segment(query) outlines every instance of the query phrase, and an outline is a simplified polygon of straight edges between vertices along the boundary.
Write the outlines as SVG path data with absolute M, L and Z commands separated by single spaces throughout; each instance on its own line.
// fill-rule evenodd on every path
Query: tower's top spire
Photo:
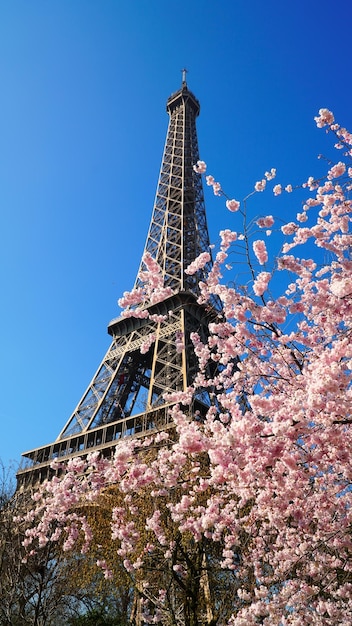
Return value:
M 188 110 L 190 107 L 193 109 L 195 116 L 198 116 L 200 111 L 200 106 L 199 102 L 192 92 L 189 90 L 186 79 L 186 75 L 189 71 L 185 68 L 181 70 L 182 72 L 182 83 L 181 88 L 177 91 L 171 94 L 167 101 L 167 112 L 171 115 L 174 110 L 179 108 L 179 106 L 186 107 Z

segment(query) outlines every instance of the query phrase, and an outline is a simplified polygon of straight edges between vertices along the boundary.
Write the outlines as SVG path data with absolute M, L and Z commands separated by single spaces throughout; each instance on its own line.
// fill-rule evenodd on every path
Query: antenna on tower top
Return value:
M 188 72 L 188 70 L 184 68 L 184 69 L 180 70 L 182 71 L 182 84 L 185 85 L 186 85 L 186 75 Z

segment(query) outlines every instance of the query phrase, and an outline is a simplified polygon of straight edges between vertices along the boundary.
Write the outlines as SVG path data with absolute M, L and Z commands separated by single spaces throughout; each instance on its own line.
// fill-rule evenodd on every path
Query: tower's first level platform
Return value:
M 83 433 L 58 440 L 51 444 L 23 453 L 24 462 L 17 474 L 18 488 L 36 485 L 53 476 L 56 471 L 50 467 L 54 460 L 67 461 L 75 457 L 86 456 L 91 452 L 98 451 L 105 456 L 111 457 L 117 444 L 125 437 L 145 437 L 148 432 L 164 429 L 172 426 L 170 419 L 169 412 L 172 405 L 163 405 L 163 406 L 93 429 Z

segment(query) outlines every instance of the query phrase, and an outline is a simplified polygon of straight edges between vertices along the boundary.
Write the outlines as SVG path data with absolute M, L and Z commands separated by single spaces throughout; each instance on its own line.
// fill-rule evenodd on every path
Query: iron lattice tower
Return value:
M 211 267 L 211 262 L 191 276 L 184 271 L 201 252 L 209 252 L 209 239 L 201 177 L 192 168 L 199 158 L 196 122 L 200 109 L 199 102 L 188 88 L 183 71 L 183 81 L 180 89 L 167 100 L 169 123 L 151 222 L 144 251 L 150 254 L 160 265 L 164 286 L 171 288 L 172 294 L 156 303 L 146 302 L 149 318 L 123 317 L 112 320 L 108 327 L 112 342 L 89 386 L 54 443 L 24 453 L 25 465 L 17 474 L 19 487 L 30 486 L 51 476 L 50 463 L 57 458 L 64 460 L 96 450 L 106 455 L 111 455 L 120 438 L 128 436 L 144 436 L 150 431 L 170 426 L 169 408 L 173 404 L 165 399 L 163 394 L 187 389 L 196 374 L 197 362 L 190 336 L 192 332 L 198 332 L 204 341 L 208 333 L 208 323 L 216 314 L 215 308 L 202 306 L 197 301 L 199 294 L 199 281 L 204 280 Z M 206 391 L 199 389 L 194 398 L 192 410 L 202 411 L 208 403 Z M 143 255 L 135 285 L 135 290 L 142 286 L 142 277 L 145 270 Z M 155 340 L 146 353 L 142 354 L 141 347 L 151 334 Z M 180 336 L 184 345 L 180 349 Z M 158 321 L 162 315 L 165 321 Z

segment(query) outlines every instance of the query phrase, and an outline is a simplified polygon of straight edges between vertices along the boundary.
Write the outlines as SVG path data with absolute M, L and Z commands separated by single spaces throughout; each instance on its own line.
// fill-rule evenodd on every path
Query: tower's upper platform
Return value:
M 166 107 L 169 114 L 172 114 L 173 110 L 178 107 L 182 105 L 187 105 L 192 107 L 196 116 L 198 116 L 200 111 L 200 104 L 198 100 L 194 95 L 188 88 L 187 84 L 184 80 L 181 89 L 174 93 L 168 98 Z

